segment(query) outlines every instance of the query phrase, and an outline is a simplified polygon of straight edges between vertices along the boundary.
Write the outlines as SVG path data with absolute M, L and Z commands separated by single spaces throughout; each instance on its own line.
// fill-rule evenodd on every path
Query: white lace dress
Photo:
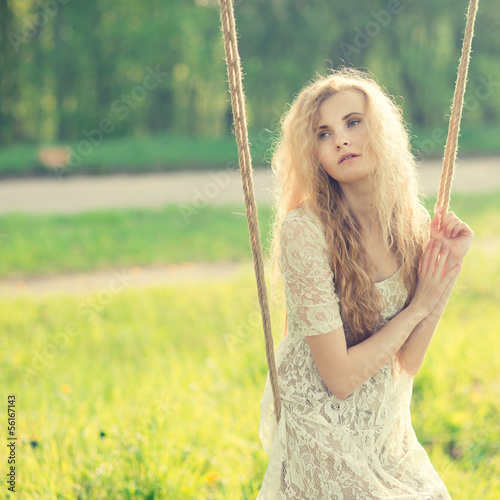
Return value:
M 411 424 L 409 409 L 413 379 L 393 359 L 343 401 L 335 397 L 323 382 L 305 340 L 305 336 L 325 334 L 342 325 L 324 234 L 319 219 L 309 210 L 298 208 L 288 214 L 282 225 L 280 267 L 285 285 L 288 319 L 288 335 L 280 343 L 276 351 L 278 381 L 282 402 L 281 421 L 276 425 L 272 392 L 268 377 L 261 405 L 260 438 L 270 459 L 257 500 L 320 500 L 327 499 L 350 500 L 379 499 L 451 499 L 423 448 L 418 442 Z M 399 272 L 376 285 L 386 302 L 383 318 L 385 323 L 401 310 L 406 298 L 406 291 L 398 279 Z M 353 345 L 352 334 L 344 324 L 347 346 Z

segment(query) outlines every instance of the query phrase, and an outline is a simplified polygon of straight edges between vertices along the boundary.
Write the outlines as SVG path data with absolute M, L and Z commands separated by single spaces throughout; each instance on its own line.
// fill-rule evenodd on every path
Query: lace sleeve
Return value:
M 281 244 L 280 267 L 285 286 L 288 317 L 290 332 L 297 332 L 305 336 L 311 336 L 329 333 L 334 329 L 343 326 L 340 314 L 338 297 L 335 292 L 332 272 L 329 263 L 327 245 L 319 221 L 313 213 L 302 209 L 296 209 L 289 213 L 283 223 L 281 233 Z

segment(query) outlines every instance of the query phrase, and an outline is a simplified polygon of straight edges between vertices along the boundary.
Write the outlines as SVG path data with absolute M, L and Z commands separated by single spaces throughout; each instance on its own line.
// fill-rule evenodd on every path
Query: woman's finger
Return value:
M 450 219 L 446 225 L 445 230 L 445 237 L 448 238 L 452 238 L 453 233 L 456 226 L 460 224 L 462 222 L 456 217 Z
M 444 288 L 445 289 L 450 283 L 459 273 L 461 271 L 462 265 L 463 264 L 459 263 L 457 264 L 447 271 L 443 278 L 444 278 L 443 282 Z
M 451 211 L 449 211 L 442 215 L 442 227 L 444 227 L 448 224 L 451 219 L 456 218 L 457 218 L 455 213 Z
M 442 209 L 441 208 L 437 208 L 433 218 L 431 222 L 430 228 L 431 238 L 436 236 L 438 234 L 439 230 L 441 217 L 441 213 Z
M 436 276 L 441 278 L 443 276 L 444 268 L 445 265 L 449 255 L 450 250 L 450 246 L 448 244 L 444 244 L 437 263 L 436 262 L 435 271 Z
M 469 226 L 465 223 L 461 222 L 454 228 L 453 232 L 452 237 L 454 237 L 463 232 L 463 236 L 473 236 L 473 233 Z
M 438 239 L 439 240 L 435 240 L 431 253 L 429 260 L 429 264 L 428 268 L 429 272 L 433 273 L 436 265 L 438 261 L 439 255 L 443 244 L 442 240 Z
M 434 243 L 435 241 L 432 237 L 429 241 L 423 254 L 421 260 L 419 272 L 419 275 L 425 274 L 427 271 L 429 267 L 429 261 L 432 249 L 433 249 Z

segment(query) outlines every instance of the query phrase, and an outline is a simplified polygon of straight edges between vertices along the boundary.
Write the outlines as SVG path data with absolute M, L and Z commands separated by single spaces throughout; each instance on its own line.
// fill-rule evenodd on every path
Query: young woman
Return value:
M 416 164 L 399 107 L 367 74 L 351 69 L 343 69 L 309 84 L 301 91 L 282 120 L 282 133 L 273 158 L 273 169 L 277 175 L 279 193 L 275 216 L 274 246 L 275 263 L 279 264 L 285 287 L 288 333 L 276 349 L 278 383 L 282 401 L 281 421 L 277 425 L 269 379 L 261 405 L 261 439 L 270 459 L 258 499 L 314 499 L 450 499 L 447 489 L 432 466 L 411 425 L 409 408 L 413 381 L 450 296 L 474 233 L 451 212 L 437 211 L 432 221 L 419 201 Z

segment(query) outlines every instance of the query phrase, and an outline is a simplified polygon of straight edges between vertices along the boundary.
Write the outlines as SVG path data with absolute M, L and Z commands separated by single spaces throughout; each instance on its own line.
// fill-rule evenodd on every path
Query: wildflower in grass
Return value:
M 70 385 L 65 383 L 61 385 L 61 391 L 66 394 L 71 394 L 72 390 Z
M 213 472 L 209 472 L 206 476 L 206 481 L 210 486 L 214 486 L 218 481 L 220 477 L 219 473 L 212 471 Z

